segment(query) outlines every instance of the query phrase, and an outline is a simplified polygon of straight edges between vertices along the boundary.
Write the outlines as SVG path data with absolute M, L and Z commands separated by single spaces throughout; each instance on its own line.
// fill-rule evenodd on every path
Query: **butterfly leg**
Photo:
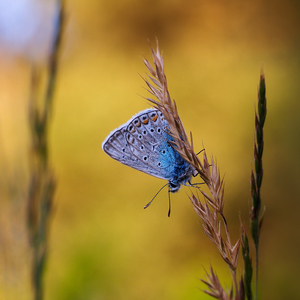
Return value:
M 206 149 L 204 148 L 200 151 L 195 155 L 198 155 Z
M 169 204 L 168 217 L 170 217 L 171 210 L 171 206 L 170 195 L 170 188 L 168 191 Z
M 193 187 L 198 187 L 198 185 L 205 184 L 204 182 L 202 183 L 192 183 L 190 182 L 192 181 L 188 180 L 189 185 L 185 185 L 184 183 L 184 186 Z

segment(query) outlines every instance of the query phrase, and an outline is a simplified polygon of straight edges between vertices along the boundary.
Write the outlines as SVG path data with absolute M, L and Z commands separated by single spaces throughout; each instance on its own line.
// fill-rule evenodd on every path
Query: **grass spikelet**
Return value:
M 257 111 L 255 115 L 255 131 L 254 154 L 254 170 L 251 171 L 250 184 L 252 199 L 252 207 L 250 213 L 250 218 L 251 234 L 254 242 L 256 255 L 255 266 L 256 266 L 255 277 L 256 284 L 255 299 L 257 299 L 258 279 L 259 242 L 261 226 L 262 226 L 264 214 L 260 215 L 261 207 L 261 194 L 260 192 L 262 183 L 263 175 L 263 161 L 262 161 L 264 145 L 264 140 L 263 129 L 266 117 L 267 110 L 266 105 L 266 96 L 265 75 L 261 71 L 258 93 Z

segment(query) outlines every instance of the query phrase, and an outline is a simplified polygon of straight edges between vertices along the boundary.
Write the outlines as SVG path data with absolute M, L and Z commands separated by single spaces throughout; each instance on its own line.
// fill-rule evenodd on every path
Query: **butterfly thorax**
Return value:
M 176 152 L 177 154 L 177 163 L 175 168 L 173 174 L 175 174 L 172 179 L 169 180 L 169 190 L 173 193 L 177 192 L 180 189 L 181 185 L 185 185 L 188 181 L 190 181 L 192 177 L 196 172 L 194 168 L 187 162 Z

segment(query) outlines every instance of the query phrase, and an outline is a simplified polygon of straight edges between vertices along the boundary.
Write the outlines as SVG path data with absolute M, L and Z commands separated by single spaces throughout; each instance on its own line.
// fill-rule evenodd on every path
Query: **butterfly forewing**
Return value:
M 148 109 L 141 112 L 126 123 L 112 132 L 105 140 L 102 145 L 103 150 L 111 157 L 124 164 L 153 176 L 164 179 L 169 179 L 168 172 L 164 167 L 163 158 L 160 154 L 161 149 L 164 144 L 167 148 L 166 129 L 167 124 L 164 120 L 160 112 L 154 109 Z
M 135 118 L 133 118 L 132 122 L 128 125 L 127 130 L 130 133 L 126 135 L 126 139 L 132 153 L 142 161 L 161 172 L 160 155 L 159 150 L 163 143 L 165 146 L 167 142 L 166 131 L 167 123 L 163 124 L 158 117 L 159 112 L 155 110 L 151 110 L 146 113 L 144 113 Z

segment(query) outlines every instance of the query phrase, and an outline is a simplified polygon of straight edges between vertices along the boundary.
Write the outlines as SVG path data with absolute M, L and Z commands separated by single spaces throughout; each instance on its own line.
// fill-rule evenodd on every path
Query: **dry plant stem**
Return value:
M 236 274 L 240 242 L 240 240 L 237 241 L 235 245 L 232 245 L 230 237 L 226 220 L 223 213 L 219 213 L 215 210 L 212 212 L 207 203 L 202 203 L 193 193 L 190 198 L 194 208 L 196 212 L 201 219 L 203 224 L 203 228 L 205 233 L 216 246 L 221 256 L 226 263 L 229 267 L 233 281 L 236 294 L 239 290 Z M 221 222 L 223 222 L 224 227 L 226 235 L 224 239 L 221 233 Z M 221 221 L 218 217 L 218 214 L 221 218 Z
M 167 80 L 164 71 L 164 65 L 162 56 L 157 45 L 156 52 L 151 46 L 152 55 L 154 63 L 154 67 L 144 58 L 144 62 L 150 74 L 144 80 L 148 87 L 148 92 L 158 100 L 147 98 L 156 108 L 162 112 L 169 125 L 169 134 L 173 139 L 172 146 L 183 158 L 193 166 L 205 183 L 209 190 L 209 194 L 200 189 L 200 191 L 204 197 L 205 203 L 201 202 L 196 195 L 192 194 L 190 199 L 195 210 L 203 222 L 203 227 L 206 234 L 216 246 L 221 256 L 229 267 L 234 285 L 234 291 L 231 291 L 229 295 L 223 290 L 215 273 L 211 270 L 211 274 L 205 282 L 212 292 L 206 292 L 218 299 L 243 299 L 244 291 L 243 286 L 243 282 L 237 283 L 236 271 L 240 244 L 240 239 L 233 245 L 232 245 L 227 223 L 223 213 L 224 203 L 224 181 L 220 178 L 220 173 L 215 162 L 212 158 L 209 164 L 205 150 L 203 152 L 203 164 L 194 151 L 192 133 L 189 140 L 179 116 L 175 101 L 171 99 L 167 85 Z M 223 224 L 225 232 L 225 238 L 221 233 Z
M 206 270 L 206 280 L 200 280 L 207 286 L 209 290 L 204 290 L 205 293 L 213 297 L 214 298 L 221 300 L 232 300 L 230 299 L 240 300 L 245 299 L 245 294 L 244 290 L 243 279 L 241 278 L 239 282 L 239 286 L 238 287 L 237 292 L 234 296 L 232 287 L 229 292 L 226 292 L 223 288 L 216 273 L 214 271 L 212 267 L 210 267 L 210 275 Z
M 227 300 L 231 299 L 230 295 L 227 294 L 224 290 L 221 284 L 217 275 L 214 271 L 212 267 L 210 267 L 210 275 L 206 270 L 206 276 L 207 280 L 200 280 L 210 289 L 208 290 L 204 290 L 204 292 L 214 298 L 222 300 Z
M 28 203 L 27 220 L 29 236 L 29 241 L 32 248 L 32 253 L 33 257 L 32 264 L 32 277 L 34 292 L 34 299 L 39 300 L 43 299 L 43 277 L 45 264 L 47 257 L 47 250 L 48 234 L 50 223 L 50 219 L 53 203 L 53 198 L 55 190 L 55 180 L 51 169 L 48 162 L 48 135 L 49 117 L 53 100 L 53 93 L 55 85 L 58 52 L 62 30 L 63 16 L 63 7 L 59 1 L 55 17 L 55 35 L 53 41 L 49 63 L 47 67 L 47 83 L 45 95 L 39 98 L 39 91 L 42 87 L 41 74 L 41 70 L 36 66 L 32 66 L 31 88 L 29 102 L 29 114 L 31 138 L 30 165 L 30 179 L 28 195 Z
M 174 138 L 173 146 L 182 157 L 194 166 L 203 180 L 208 183 L 208 179 L 203 171 L 201 161 L 195 153 L 193 147 L 192 134 L 190 134 L 191 142 L 189 141 L 178 113 L 175 101 L 172 101 L 168 90 L 166 77 L 164 71 L 164 65 L 162 55 L 160 54 L 158 46 L 156 52 L 151 48 L 155 69 L 152 66 L 145 58 L 144 62 L 149 72 L 148 79 L 144 78 L 145 83 L 147 84 L 149 93 L 158 99 L 147 98 L 156 108 L 162 112 L 170 127 L 169 134 Z
M 266 95 L 265 78 L 263 73 L 261 73 L 259 86 L 258 93 L 258 107 L 257 111 L 255 115 L 255 132 L 254 155 L 254 162 L 255 166 L 254 171 L 252 169 L 251 176 L 251 187 L 252 203 L 253 205 L 251 209 L 250 216 L 251 233 L 254 241 L 256 253 L 256 271 L 255 300 L 258 296 L 258 278 L 259 246 L 259 242 L 260 232 L 263 220 L 263 216 L 260 216 L 261 204 L 261 195 L 260 193 L 263 176 L 263 165 L 262 160 L 264 144 L 263 129 L 266 117 L 267 108 L 266 107 Z

